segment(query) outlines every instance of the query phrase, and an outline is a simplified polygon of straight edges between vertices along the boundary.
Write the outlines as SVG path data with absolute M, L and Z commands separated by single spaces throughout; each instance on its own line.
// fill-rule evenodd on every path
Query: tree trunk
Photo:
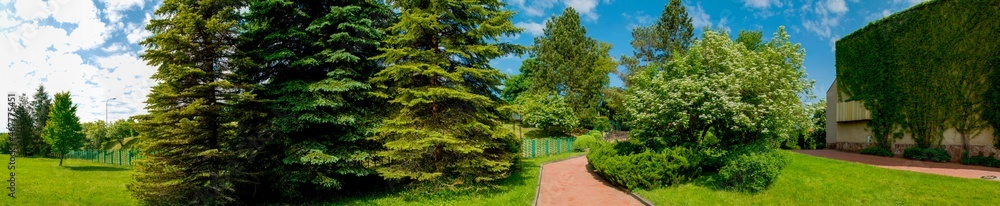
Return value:
M 63 153 L 62 155 L 61 153 L 60 158 L 59 166 L 62 166 L 63 160 L 65 155 Z
M 963 146 L 963 150 L 967 153 L 971 152 L 968 150 L 970 150 L 966 134 L 962 133 L 963 134 L 960 134 L 962 140 Z

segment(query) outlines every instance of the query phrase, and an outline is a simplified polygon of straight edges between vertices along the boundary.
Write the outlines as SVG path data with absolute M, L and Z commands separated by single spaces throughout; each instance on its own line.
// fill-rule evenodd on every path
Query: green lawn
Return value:
M 384 193 L 363 197 L 343 200 L 326 204 L 333 205 L 391 205 L 395 206 L 404 205 L 496 205 L 500 206 L 515 205 L 532 205 L 535 197 L 540 166 L 543 163 L 565 159 L 582 155 L 582 152 L 575 152 L 522 160 L 523 165 L 522 169 L 514 173 L 511 177 L 498 181 L 493 188 L 474 191 L 450 192 L 440 192 L 430 195 L 414 190 Z
M 12 199 L 8 196 L 9 190 L 5 184 L 0 201 L 0 205 L 42 205 L 46 206 L 65 205 L 138 205 L 125 186 L 131 179 L 130 170 L 81 160 L 69 159 L 64 160 L 63 167 L 58 166 L 59 160 L 48 158 L 33 158 L 17 157 L 16 162 L 16 194 L 16 198 Z M 0 174 L 4 174 L 1 178 L 5 180 L 9 179 L 10 171 L 5 163 Z M 10 157 L 9 154 L 0 157 L 5 162 L 9 162 Z
M 750 194 L 710 189 L 702 184 L 704 178 L 690 183 L 674 187 L 657 189 L 650 191 L 636 191 L 636 193 L 657 205 L 995 205 L 1000 199 L 1000 181 L 994 181 L 960 178 L 880 168 L 868 165 L 816 157 L 784 151 L 792 161 L 782 172 L 777 181 L 770 189 L 757 194 Z

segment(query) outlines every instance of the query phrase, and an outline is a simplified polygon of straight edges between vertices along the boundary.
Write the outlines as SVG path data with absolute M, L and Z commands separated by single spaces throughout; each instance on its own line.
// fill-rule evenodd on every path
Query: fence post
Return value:
M 531 158 L 534 158 L 536 155 L 536 143 L 535 139 L 532 139 L 531 142 Z

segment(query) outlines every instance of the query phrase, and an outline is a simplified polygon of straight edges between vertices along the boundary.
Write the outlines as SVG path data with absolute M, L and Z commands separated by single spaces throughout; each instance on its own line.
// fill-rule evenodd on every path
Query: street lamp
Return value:
M 116 98 L 110 98 L 105 101 L 106 105 L 106 115 L 105 124 L 106 128 L 107 128 L 109 124 L 108 123 L 108 107 L 109 107 L 108 105 L 109 101 L 114 100 L 116 100 Z

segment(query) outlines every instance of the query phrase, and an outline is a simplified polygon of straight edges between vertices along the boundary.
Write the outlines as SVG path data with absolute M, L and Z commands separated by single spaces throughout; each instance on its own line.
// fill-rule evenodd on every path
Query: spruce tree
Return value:
M 535 57 L 538 63 L 531 67 L 532 72 L 530 92 L 538 94 L 555 93 L 564 97 L 572 109 L 574 114 L 579 118 L 583 127 L 592 127 L 604 121 L 598 112 L 598 107 L 602 97 L 600 91 L 609 84 L 608 74 L 615 70 L 616 64 L 609 54 L 612 45 L 600 42 L 586 35 L 586 29 L 581 24 L 579 14 L 572 8 L 566 8 L 563 14 L 559 16 L 553 16 L 546 24 L 543 36 L 535 38 Z
M 146 28 L 153 34 L 139 43 L 148 49 L 140 56 L 158 70 L 151 78 L 158 81 L 148 96 L 146 108 L 149 114 L 141 117 L 141 150 L 145 155 L 135 169 L 135 182 L 129 185 L 135 197 L 147 204 L 158 205 L 217 205 L 230 204 L 238 200 L 233 197 L 233 184 L 240 180 L 243 164 L 233 156 L 241 151 L 233 150 L 240 141 L 234 138 L 233 128 L 236 124 L 228 113 L 233 111 L 231 105 L 242 97 L 238 95 L 239 89 L 232 84 L 233 64 L 230 60 L 234 52 L 237 34 L 238 9 L 242 7 L 242 0 L 210 0 L 202 1 L 180 0 L 165 0 L 155 14 L 164 18 L 151 20 Z
M 31 102 L 27 96 L 22 93 L 18 98 L 18 100 L 14 107 L 13 126 L 15 133 L 10 137 L 16 140 L 16 144 L 10 147 L 16 149 L 17 155 L 22 156 L 31 156 L 35 154 L 37 150 L 33 143 L 35 138 L 34 134 L 36 134 L 34 126 L 34 119 L 32 114 L 33 110 L 31 106 Z
M 502 56 L 521 52 L 524 47 L 499 41 L 498 37 L 514 35 L 522 31 L 511 23 L 513 12 L 506 9 L 505 4 L 497 0 L 468 1 L 456 0 L 425 1 L 420 0 L 393 0 L 393 6 L 401 13 L 400 21 L 389 28 L 384 53 L 376 58 L 384 61 L 388 66 L 373 78 L 373 82 L 387 92 L 383 94 L 397 108 L 375 133 L 374 140 L 384 142 L 385 150 L 377 154 L 385 159 L 377 170 L 382 176 L 392 179 L 409 179 L 426 182 L 436 185 L 493 180 L 508 176 L 517 154 L 518 143 L 510 131 L 501 125 L 502 116 L 497 109 L 502 103 L 497 87 L 505 75 L 489 65 L 489 61 Z
M 60 159 L 59 166 L 62 166 L 64 156 L 69 152 L 81 148 L 83 144 L 84 135 L 82 129 L 79 119 L 76 115 L 77 108 L 73 103 L 71 98 L 69 92 L 55 93 L 55 100 L 52 105 L 51 110 L 48 116 L 46 125 L 42 133 L 42 138 L 47 144 L 51 146 L 52 151 L 59 155 Z
M 50 147 L 42 138 L 43 130 L 48 122 L 49 110 L 52 105 L 52 99 L 48 95 L 43 86 L 41 84 L 34 95 L 34 99 L 31 105 L 34 109 L 33 115 L 34 117 L 34 127 L 32 136 L 33 138 L 32 143 L 34 148 L 36 148 L 35 153 L 42 155 L 48 154 Z
M 385 35 L 383 30 L 390 25 L 394 15 L 386 4 L 373 0 L 350 1 L 336 0 L 254 0 L 249 2 L 249 10 L 240 48 L 248 64 L 238 72 L 246 84 L 254 86 L 254 100 L 243 104 L 244 110 L 256 114 L 241 123 L 247 136 L 257 136 L 264 146 L 257 155 L 264 171 L 260 171 L 261 178 L 274 185 L 266 185 L 288 197 L 321 195 L 325 191 L 340 188 L 359 176 L 366 176 L 376 173 L 367 165 L 374 161 L 374 152 L 381 145 L 367 138 L 373 131 L 386 101 L 372 97 L 368 80 L 382 68 L 382 64 L 370 58 L 381 53 L 378 49 Z

